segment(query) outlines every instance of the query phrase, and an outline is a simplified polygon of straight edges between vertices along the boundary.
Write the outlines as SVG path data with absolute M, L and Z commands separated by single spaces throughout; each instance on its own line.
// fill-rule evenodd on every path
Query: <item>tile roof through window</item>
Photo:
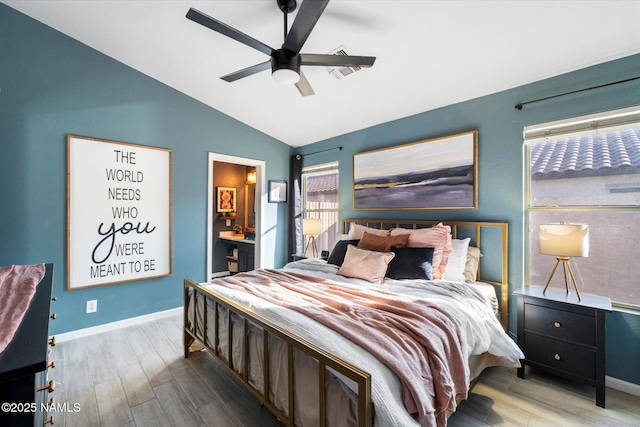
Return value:
M 618 173 L 640 173 L 640 128 L 625 129 L 626 130 L 557 139 L 532 143 L 530 159 L 531 165 L 531 177 L 536 178 L 549 178 L 556 175 L 569 176 L 582 176 Z
M 306 189 L 307 193 L 334 192 L 338 191 L 338 173 L 331 173 L 329 174 L 323 174 L 308 176 L 306 179 Z

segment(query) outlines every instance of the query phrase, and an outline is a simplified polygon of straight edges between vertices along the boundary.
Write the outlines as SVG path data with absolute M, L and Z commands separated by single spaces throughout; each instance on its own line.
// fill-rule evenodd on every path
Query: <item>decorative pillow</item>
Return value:
M 467 254 L 470 242 L 470 238 L 466 238 L 464 239 L 452 239 L 452 251 L 448 259 L 448 262 L 446 266 L 446 270 L 443 276 L 444 280 L 459 282 L 465 282 L 465 277 L 464 272 L 467 259 Z
M 409 234 L 408 247 L 434 247 L 434 251 L 432 267 L 433 267 L 433 279 L 441 279 L 446 269 L 447 262 L 452 249 L 451 238 L 451 228 L 440 223 L 430 228 L 414 229 L 409 229 L 395 228 L 391 230 L 390 235 Z
M 377 229 L 364 226 L 351 222 L 349 228 L 348 239 L 361 239 L 365 231 L 369 232 L 368 233 L 380 236 L 389 236 L 390 230 L 385 230 Z
M 372 234 L 367 231 L 365 231 L 357 246 L 360 249 L 382 252 L 390 252 L 392 247 L 396 247 L 398 248 L 406 246 L 409 236 L 406 234 L 394 236 L 380 236 Z
M 348 245 L 358 245 L 359 240 L 354 239 L 352 240 L 339 240 L 335 245 L 332 251 L 327 260 L 327 263 L 332 264 L 337 266 L 341 266 L 344 260 Z
M 466 263 L 464 273 L 465 281 L 471 283 L 477 281 L 477 275 L 479 267 L 479 260 L 482 255 L 479 248 L 470 246 L 468 247 Z
M 390 261 L 387 277 L 394 279 L 419 279 L 432 280 L 432 259 L 435 248 L 413 248 L 405 247 L 392 249 L 396 256 Z
M 359 249 L 352 245 L 347 245 L 347 249 L 344 261 L 337 273 L 342 276 L 362 279 L 374 283 L 382 283 L 388 269 L 389 262 L 394 258 L 395 254 L 390 252 L 378 252 Z

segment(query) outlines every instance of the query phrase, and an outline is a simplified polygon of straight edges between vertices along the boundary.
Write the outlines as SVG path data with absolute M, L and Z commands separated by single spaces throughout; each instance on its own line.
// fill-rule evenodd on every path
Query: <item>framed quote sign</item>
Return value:
M 72 290 L 101 285 L 145 279 L 170 275 L 172 268 L 171 223 L 171 150 L 69 135 L 67 139 L 68 151 L 68 289 Z

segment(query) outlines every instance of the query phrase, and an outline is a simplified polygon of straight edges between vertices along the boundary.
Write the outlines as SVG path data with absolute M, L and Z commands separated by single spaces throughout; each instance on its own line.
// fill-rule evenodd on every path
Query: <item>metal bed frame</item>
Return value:
M 294 351 L 300 351 L 317 361 L 319 399 L 318 406 L 320 425 L 324 427 L 326 416 L 326 400 L 325 377 L 328 369 L 332 369 L 357 383 L 357 411 L 359 427 L 371 427 L 374 419 L 371 399 L 371 378 L 370 374 L 291 333 L 257 314 L 248 307 L 244 307 L 186 277 L 184 281 L 184 322 L 183 335 L 184 357 L 189 357 L 191 344 L 197 341 L 224 366 L 266 407 L 285 425 L 293 427 L 295 423 Z M 443 223 L 452 227 L 452 238 L 471 237 L 471 245 L 480 247 L 483 257 L 478 280 L 496 285 L 500 309 L 500 321 L 507 330 L 508 278 L 508 225 L 504 222 L 453 221 Z M 259 390 L 249 380 L 249 350 L 248 335 L 250 324 L 262 329 L 263 367 L 263 389 Z M 270 399 L 269 363 L 286 364 L 288 383 L 288 413 L 283 412 Z M 379 220 L 345 219 L 342 223 L 342 231 L 346 233 L 350 224 L 355 223 L 374 228 L 387 229 L 398 227 L 415 229 L 433 226 L 441 221 L 411 220 Z M 233 334 L 232 313 L 242 319 L 242 367 L 234 369 L 232 353 Z M 285 343 L 287 350 L 286 360 L 272 360 L 269 356 L 269 336 L 273 336 Z M 222 328 L 226 328 L 228 342 L 226 354 L 220 354 L 219 345 Z M 487 249 L 490 245 L 484 242 L 497 240 L 502 249 L 498 254 Z M 497 231 L 497 237 L 483 239 L 481 234 L 485 230 Z M 214 319 L 207 319 L 207 306 L 213 306 Z M 229 314 L 223 323 L 220 318 L 221 308 Z M 484 270 L 488 270 L 488 276 L 481 275 Z M 213 332 L 213 340 L 208 336 Z

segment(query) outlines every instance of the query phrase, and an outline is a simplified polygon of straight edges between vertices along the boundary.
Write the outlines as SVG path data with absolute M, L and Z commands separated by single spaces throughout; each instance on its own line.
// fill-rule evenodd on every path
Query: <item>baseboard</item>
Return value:
M 212 273 L 211 278 L 214 279 L 216 278 L 229 276 L 232 274 L 228 271 L 222 271 L 220 272 Z
M 620 391 L 640 397 L 640 385 L 632 383 L 615 378 L 606 376 L 605 381 L 606 386 Z
M 57 343 L 85 337 L 100 333 L 116 330 L 125 327 L 145 323 L 150 321 L 157 320 L 182 313 L 184 307 L 179 307 L 167 310 L 148 314 L 92 327 L 68 332 L 55 335 Z

